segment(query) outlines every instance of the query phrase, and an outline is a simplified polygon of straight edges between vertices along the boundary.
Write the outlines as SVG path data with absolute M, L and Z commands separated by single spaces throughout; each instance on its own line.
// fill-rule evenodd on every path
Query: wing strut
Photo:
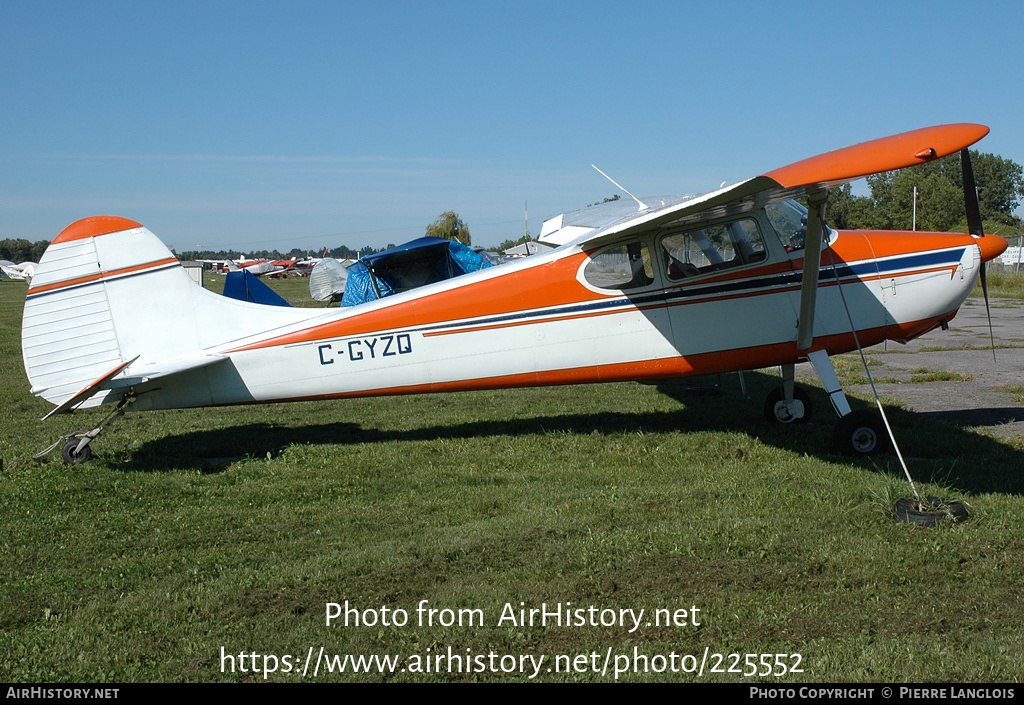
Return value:
M 825 205 L 827 198 L 827 189 L 821 189 L 814 192 L 808 192 L 808 219 L 806 231 L 800 307 L 798 323 L 797 350 L 806 351 L 811 347 L 813 339 L 813 327 L 819 276 L 820 261 L 824 228 Z

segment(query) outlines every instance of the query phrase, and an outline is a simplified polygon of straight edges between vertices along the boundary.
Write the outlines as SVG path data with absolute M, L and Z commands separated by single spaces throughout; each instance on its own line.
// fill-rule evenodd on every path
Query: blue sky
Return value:
M 529 230 L 537 235 L 542 220 L 619 192 L 589 166 L 594 163 L 637 196 L 700 192 L 849 144 L 932 124 L 979 121 L 993 130 L 977 147 L 1024 164 L 1024 63 L 1021 59 L 1024 6 L 1022 2 L 716 2 L 376 2 L 0 2 L 0 238 L 49 239 L 81 216 L 113 213 L 142 222 L 175 249 L 273 249 L 380 246 L 414 239 L 441 211 L 456 210 L 469 226 L 476 244 L 490 245 L 523 234 L 524 202 L 529 202 Z

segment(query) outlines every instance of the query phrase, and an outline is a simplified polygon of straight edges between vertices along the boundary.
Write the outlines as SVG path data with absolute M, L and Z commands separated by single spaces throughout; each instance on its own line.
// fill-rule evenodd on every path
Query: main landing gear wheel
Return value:
M 877 413 L 863 410 L 856 410 L 842 417 L 835 428 L 833 440 L 836 450 L 843 454 L 857 456 L 872 456 L 880 454 L 888 450 L 889 446 L 888 436 L 883 421 Z
M 770 423 L 775 424 L 806 423 L 811 419 L 812 407 L 810 399 L 804 390 L 799 387 L 794 387 L 793 398 L 795 408 L 791 412 L 786 409 L 784 387 L 778 387 L 768 394 L 764 406 L 764 417 Z
M 63 447 L 62 452 L 62 458 L 65 464 L 70 465 L 76 465 L 88 462 L 92 457 L 91 447 L 87 445 L 80 450 L 76 452 L 77 447 L 82 439 L 75 437 L 67 441 Z

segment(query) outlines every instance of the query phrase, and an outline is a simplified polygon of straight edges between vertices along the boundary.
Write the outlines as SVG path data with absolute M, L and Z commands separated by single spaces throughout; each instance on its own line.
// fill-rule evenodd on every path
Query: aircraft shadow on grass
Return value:
M 678 410 L 635 413 L 610 411 L 499 420 L 482 420 L 425 426 L 409 430 L 376 429 L 347 421 L 296 426 L 259 423 L 168 436 L 143 443 L 119 468 L 130 471 L 163 471 L 184 467 L 197 467 L 208 473 L 222 472 L 235 460 L 276 456 L 292 445 L 329 445 L 342 447 L 349 444 L 445 440 L 499 436 L 526 438 L 556 432 L 582 435 L 631 433 L 694 432 L 741 432 L 766 445 L 836 463 L 851 464 L 900 477 L 903 473 L 894 454 L 865 458 L 852 458 L 834 453 L 830 439 L 837 420 L 822 389 L 807 388 L 814 409 L 812 421 L 804 424 L 770 425 L 764 420 L 760 399 L 781 382 L 778 377 L 762 372 L 747 372 L 746 378 L 748 398 L 742 398 L 735 376 L 726 376 L 720 388 L 713 377 L 672 380 L 658 385 L 658 391 L 683 404 Z M 886 404 L 886 412 L 900 448 L 916 481 L 937 483 L 970 493 L 1024 494 L 1024 452 L 971 430 L 969 426 L 988 425 L 1024 418 L 1024 409 L 1014 407 L 960 412 L 917 413 Z M 871 408 L 868 402 L 851 399 L 854 408 Z

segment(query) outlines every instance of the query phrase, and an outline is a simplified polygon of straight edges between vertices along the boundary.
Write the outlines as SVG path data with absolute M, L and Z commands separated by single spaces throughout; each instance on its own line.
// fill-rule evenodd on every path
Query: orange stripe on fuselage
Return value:
M 473 328 L 472 319 L 534 311 L 539 315 L 531 323 L 610 314 L 616 311 L 603 311 L 577 315 L 544 317 L 543 311 L 561 306 L 606 300 L 623 294 L 619 292 L 601 294 L 586 289 L 576 278 L 577 272 L 589 255 L 583 252 L 539 265 L 421 297 L 399 302 L 291 333 L 226 351 L 235 352 L 419 327 L 465 320 L 460 330 L 487 330 L 482 326 Z M 970 235 L 922 233 L 899 233 L 848 231 L 841 233 L 834 249 L 822 252 L 820 266 L 843 265 L 871 259 L 975 244 Z M 700 286 L 741 279 L 749 279 L 801 269 L 802 257 L 752 268 L 724 272 L 692 284 Z M 746 292 L 739 294 L 697 299 L 693 302 L 706 302 L 759 295 L 766 292 Z M 691 285 L 690 282 L 675 282 L 668 290 Z M 658 290 L 630 291 L 638 296 L 652 294 Z M 494 327 L 522 325 L 524 321 L 511 321 Z M 772 289 L 771 293 L 791 290 L 799 286 Z M 671 305 L 666 303 L 649 305 L 644 309 Z M 820 286 L 830 286 L 830 280 L 822 279 Z M 878 277 L 862 277 L 861 281 L 870 281 Z M 930 268 L 919 272 L 938 271 Z
M 141 271 L 147 269 L 178 263 L 177 259 L 172 257 L 161 260 L 123 268 L 107 272 L 102 272 L 92 275 L 65 280 L 29 289 L 27 295 L 32 295 L 66 287 L 79 285 Z
M 911 255 L 950 249 L 957 247 L 976 247 L 978 242 L 971 236 L 966 234 L 911 231 L 885 231 L 859 230 L 857 231 L 839 231 L 839 236 L 831 249 L 823 250 L 819 262 L 821 267 L 837 266 L 860 263 L 868 260 Z M 792 262 L 793 269 L 800 270 L 803 266 L 803 258 L 794 258 Z
M 862 230 L 858 231 L 848 231 L 842 234 L 862 236 L 870 245 L 872 256 L 879 259 L 883 258 L 951 248 L 959 246 L 969 247 L 977 245 L 976 239 L 967 234 L 913 231 L 883 231 Z
M 461 319 L 503 315 L 609 298 L 586 290 L 576 279 L 576 272 L 586 256 L 580 253 L 566 258 L 497 276 L 470 284 L 389 305 L 228 351 L 233 352 L 357 335 L 386 330 L 394 330 L 448 322 Z
M 568 305 L 607 300 L 623 294 L 621 292 L 597 293 L 585 288 L 576 278 L 577 272 L 589 255 L 585 252 L 476 283 L 385 307 L 227 351 L 234 352 L 284 345 L 290 345 L 398 329 L 426 326 L 465 319 L 482 318 L 534 311 L 543 316 L 543 310 Z M 726 272 L 700 281 L 702 285 L 791 271 L 792 265 L 788 262 L 777 262 L 750 269 Z M 534 319 L 530 323 L 583 317 L 578 315 L 559 316 Z M 646 295 L 658 292 L 647 289 L 629 294 Z M 605 311 L 586 315 L 605 315 L 616 311 Z M 642 308 L 662 307 L 667 304 L 661 304 Z M 466 327 L 472 326 L 472 321 L 466 321 Z
M 629 381 L 649 381 L 757 369 L 806 360 L 808 351 L 797 350 L 795 341 L 769 345 L 634 362 L 580 367 L 423 384 L 380 388 L 338 393 L 266 400 L 264 403 L 431 393 Z M 879 327 L 858 331 L 859 343 L 865 347 L 880 343 L 888 337 L 899 340 L 904 337 L 910 339 L 935 328 L 955 315 L 955 310 L 943 315 L 897 326 Z M 815 337 L 813 350 L 825 349 L 831 356 L 856 349 L 857 344 L 852 333 Z

